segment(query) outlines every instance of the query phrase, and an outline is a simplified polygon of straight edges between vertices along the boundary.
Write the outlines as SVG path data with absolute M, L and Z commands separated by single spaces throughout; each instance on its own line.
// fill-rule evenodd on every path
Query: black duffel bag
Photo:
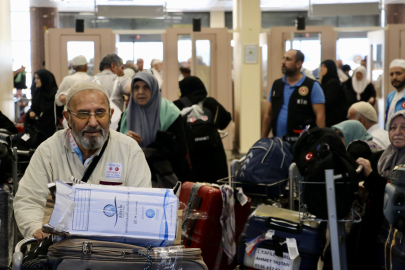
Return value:
M 303 133 L 293 147 L 293 158 L 302 176 L 304 176 L 304 182 L 316 182 L 325 183 L 325 170 L 334 169 L 334 175 L 342 175 L 341 180 L 335 180 L 336 206 L 337 215 L 339 219 L 343 218 L 348 215 L 355 199 L 355 194 L 358 189 L 358 177 L 356 171 L 356 164 L 346 152 L 345 146 L 336 132 L 329 128 L 325 128 L 313 127 Z M 328 219 L 326 188 L 324 184 L 307 184 L 303 183 L 303 203 L 307 205 L 307 210 L 318 218 Z

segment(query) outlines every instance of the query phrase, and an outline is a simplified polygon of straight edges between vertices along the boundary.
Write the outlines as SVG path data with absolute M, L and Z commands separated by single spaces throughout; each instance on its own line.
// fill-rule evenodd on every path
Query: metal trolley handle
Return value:
M 17 244 L 15 248 L 15 253 L 13 254 L 12 263 L 12 269 L 15 270 L 21 270 L 22 265 L 23 261 L 24 255 L 21 251 L 21 249 L 22 247 L 30 244 L 37 243 L 37 240 L 34 238 L 26 238 L 17 243 Z

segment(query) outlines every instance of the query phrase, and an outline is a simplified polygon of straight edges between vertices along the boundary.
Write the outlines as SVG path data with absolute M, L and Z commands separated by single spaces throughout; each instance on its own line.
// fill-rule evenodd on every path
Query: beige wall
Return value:
M 257 63 L 253 64 L 246 64 L 245 59 L 244 46 L 248 44 L 253 44 L 259 46 L 259 37 L 261 29 L 261 21 L 260 0 L 234 0 L 233 9 L 233 22 L 234 32 L 233 36 L 234 42 L 234 64 L 233 62 L 234 70 L 235 120 L 236 148 L 242 153 L 247 153 L 250 148 L 261 136 L 261 119 L 260 115 L 261 101 L 261 70 L 260 65 L 261 59 L 260 54 L 260 50 L 257 51 Z
M 8 117 L 13 121 L 14 119 L 14 114 L 13 91 L 12 93 L 13 85 L 12 56 L 11 32 L 10 11 L 10 0 L 1 0 L 0 3 L 0 75 L 0 111 Z
M 210 27 L 213 28 L 224 28 L 225 26 L 225 12 L 223 11 L 211 11 L 210 14 Z

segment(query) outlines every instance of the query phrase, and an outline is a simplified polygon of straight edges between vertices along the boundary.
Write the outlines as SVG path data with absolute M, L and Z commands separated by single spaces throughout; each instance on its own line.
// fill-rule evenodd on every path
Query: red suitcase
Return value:
M 203 259 L 209 270 L 214 270 L 222 236 L 222 227 L 220 222 L 220 218 L 222 211 L 222 197 L 219 189 L 208 184 L 201 187 L 198 191 L 196 198 L 196 202 L 190 215 L 190 219 L 184 239 L 183 244 L 186 248 L 201 248 Z M 237 246 L 239 237 L 242 232 L 248 217 L 251 204 L 250 197 L 248 202 L 243 206 L 235 199 L 235 241 Z M 196 183 L 184 182 L 182 186 L 180 197 L 180 201 L 183 207 L 187 205 L 192 187 Z M 236 255 L 232 264 L 228 264 L 228 257 L 221 249 L 222 253 L 221 263 L 217 269 L 224 270 L 233 270 L 236 265 Z

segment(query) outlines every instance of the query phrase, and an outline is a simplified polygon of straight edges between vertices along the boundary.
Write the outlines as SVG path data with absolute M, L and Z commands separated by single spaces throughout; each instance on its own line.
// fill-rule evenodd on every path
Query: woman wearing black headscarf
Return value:
M 53 135 L 57 131 L 56 125 L 54 101 L 55 95 L 58 89 L 54 75 L 47 70 L 43 69 L 35 72 L 34 77 L 35 87 L 35 91 L 33 91 L 32 104 L 31 109 L 28 111 L 25 123 L 25 128 L 27 133 L 30 133 L 31 139 L 34 140 L 33 135 L 35 133 L 36 142 L 33 141 L 31 147 L 36 147 L 45 140 Z
M 225 151 L 221 140 L 218 145 L 213 149 L 208 149 L 204 152 L 194 152 L 190 148 L 190 158 L 192 166 L 192 181 L 216 183 L 217 180 L 223 178 L 228 177 L 227 161 Z M 193 106 L 202 102 L 203 107 L 209 110 L 214 118 L 213 123 L 217 129 L 223 130 L 227 127 L 231 120 L 231 114 L 217 101 L 211 97 L 207 97 L 207 91 L 202 81 L 197 77 L 193 76 L 189 76 L 180 81 L 179 84 L 182 99 L 187 98 Z M 181 99 L 172 102 L 182 111 L 186 106 L 183 103 Z
M 325 98 L 325 121 L 326 127 L 330 127 L 343 121 L 347 119 L 347 109 L 346 101 L 343 89 L 338 76 L 337 69 L 335 62 L 331 60 L 326 60 L 321 63 L 321 67 L 320 72 L 322 76 L 321 82 L 321 86 L 324 92 Z

